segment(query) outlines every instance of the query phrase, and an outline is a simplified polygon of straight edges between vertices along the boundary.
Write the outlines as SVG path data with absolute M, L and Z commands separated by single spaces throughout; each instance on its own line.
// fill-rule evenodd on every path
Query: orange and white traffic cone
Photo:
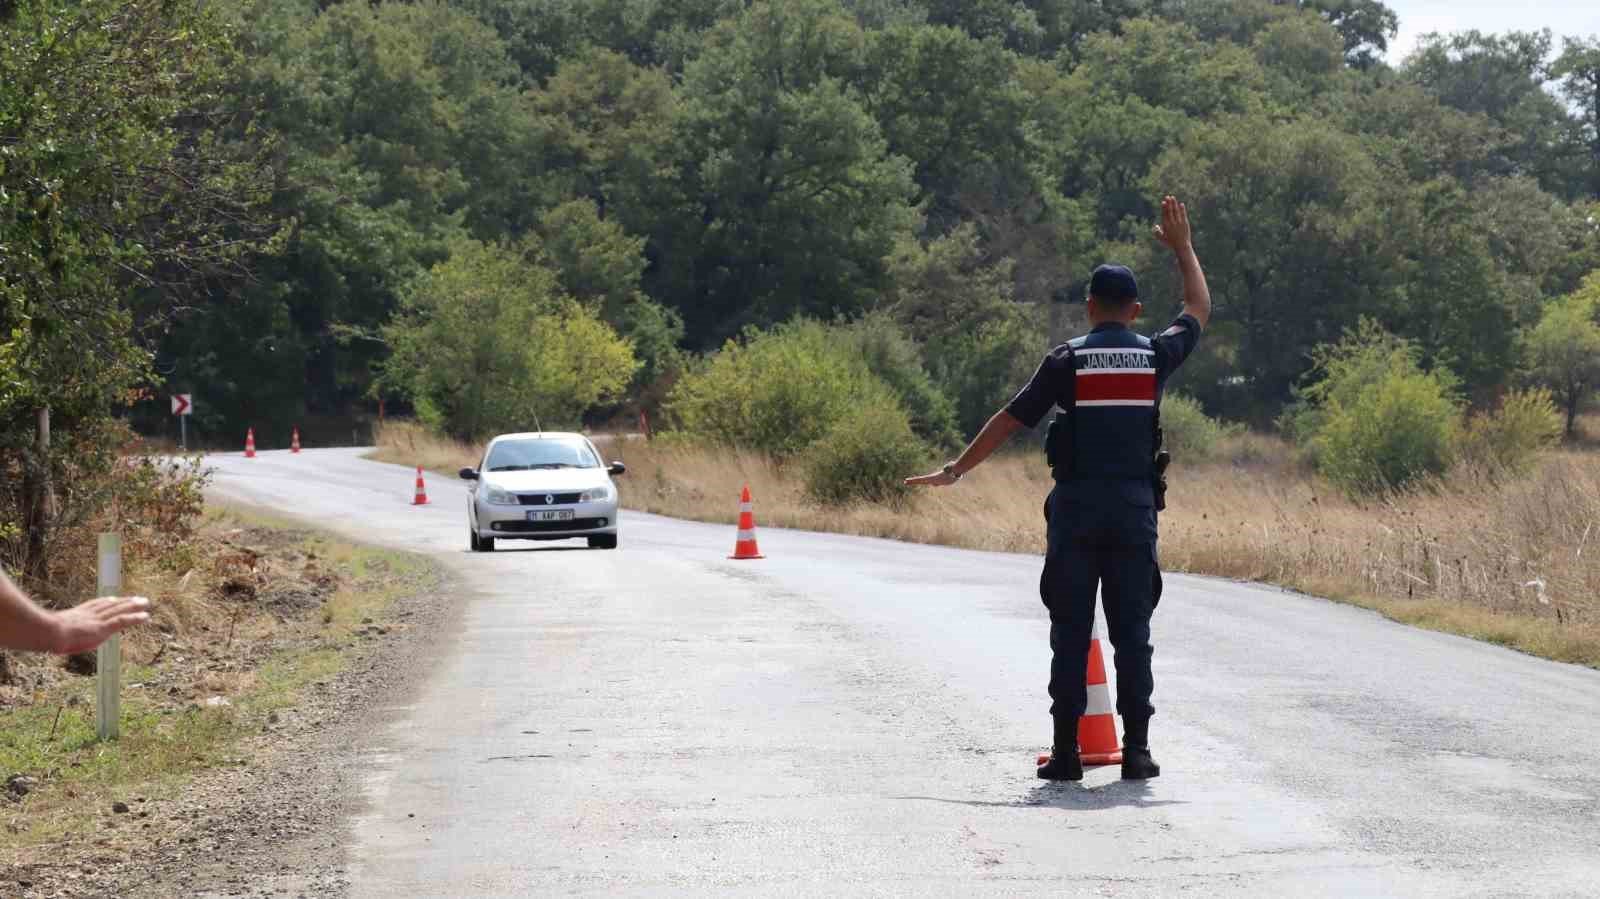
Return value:
M 1111 699 L 1098 624 L 1097 620 L 1092 630 L 1086 675 L 1087 707 L 1077 729 L 1081 763 L 1086 767 L 1121 764 L 1122 754 L 1116 730 L 1115 714 Z M 1038 764 L 1043 765 L 1051 759 L 1050 754 L 1040 754 Z
M 297 454 L 301 452 L 301 445 L 297 426 L 292 431 L 291 445 L 290 450 L 292 454 Z
M 245 446 L 245 458 L 256 458 L 256 450 L 253 432 L 253 428 L 248 428 Z
M 430 504 L 426 494 L 422 467 L 419 465 L 416 470 L 415 493 L 412 505 L 417 506 Z
M 736 560 L 750 560 L 765 558 L 760 552 L 757 543 L 753 510 L 753 501 L 747 484 L 742 490 L 735 551 L 729 558 Z

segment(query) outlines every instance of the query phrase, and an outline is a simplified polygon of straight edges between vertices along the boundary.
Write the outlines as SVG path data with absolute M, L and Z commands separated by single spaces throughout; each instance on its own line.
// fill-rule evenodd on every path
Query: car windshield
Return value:
M 597 468 L 600 464 L 585 441 L 569 438 L 531 438 L 496 442 L 490 451 L 487 462 L 487 470 L 493 472 L 572 468 Z

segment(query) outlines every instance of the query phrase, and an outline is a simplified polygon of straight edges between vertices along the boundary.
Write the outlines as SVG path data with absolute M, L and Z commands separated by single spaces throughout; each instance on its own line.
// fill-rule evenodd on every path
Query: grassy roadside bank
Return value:
M 59 872 L 76 859 L 124 859 L 161 842 L 165 829 L 183 824 L 172 814 L 195 778 L 224 767 L 250 768 L 290 722 L 315 716 L 306 710 L 375 638 L 403 626 L 385 618 L 395 601 L 428 588 L 439 576 L 423 557 L 354 545 L 290 523 L 234 508 L 209 511 L 193 543 L 192 562 L 183 568 L 127 571 L 127 589 L 153 598 L 153 621 L 124 637 L 121 739 L 104 744 L 95 740 L 94 678 L 67 672 L 60 660 L 39 656 L 17 657 L 13 682 L 0 687 L 0 776 L 9 778 L 0 795 L 0 856 L 14 869 Z
M 1286 447 L 1268 438 L 1245 437 L 1201 464 L 1179 462 L 1172 471 L 1171 508 L 1162 517 L 1162 559 L 1167 569 L 1272 584 L 1373 609 L 1397 621 L 1492 642 L 1551 659 L 1600 667 L 1600 455 L 1576 451 L 1549 452 L 1528 475 L 1508 477 L 1461 470 L 1429 490 L 1362 505 L 1344 498 L 1295 463 Z M 758 454 L 628 439 L 611 441 L 607 449 L 630 468 L 619 484 L 627 508 L 701 521 L 734 523 L 739 488 L 747 482 L 756 496 L 757 523 L 987 550 L 1043 552 L 1042 500 L 1052 485 L 1038 454 L 1020 452 L 997 457 L 953 488 L 916 494 L 904 504 L 827 507 L 808 501 L 799 477 Z M 478 449 L 430 434 L 414 424 L 392 423 L 381 432 L 375 458 L 449 473 L 478 463 Z

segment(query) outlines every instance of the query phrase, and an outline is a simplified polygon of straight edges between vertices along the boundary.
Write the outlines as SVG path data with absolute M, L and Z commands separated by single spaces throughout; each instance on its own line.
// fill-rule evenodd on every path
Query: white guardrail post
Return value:
M 97 650 L 97 733 L 100 740 L 111 740 L 118 738 L 120 713 L 120 635 L 112 635 Z M 99 535 L 98 552 L 98 579 L 97 596 L 118 596 L 122 590 L 122 542 L 119 534 L 106 533 Z

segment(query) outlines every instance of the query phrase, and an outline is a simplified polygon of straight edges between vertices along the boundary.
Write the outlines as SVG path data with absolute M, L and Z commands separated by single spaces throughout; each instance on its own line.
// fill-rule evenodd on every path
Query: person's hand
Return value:
M 1154 227 L 1153 234 L 1157 240 L 1176 252 L 1192 247 L 1192 233 L 1185 205 L 1169 194 L 1162 200 L 1161 223 Z
M 923 476 L 907 478 L 904 483 L 908 486 L 949 486 L 955 484 L 960 478 L 943 470 Z
M 53 617 L 57 633 L 53 652 L 64 655 L 85 652 L 97 647 L 111 636 L 129 627 L 149 620 L 149 600 L 143 597 L 102 597 L 87 601 L 75 607 L 55 613 Z

